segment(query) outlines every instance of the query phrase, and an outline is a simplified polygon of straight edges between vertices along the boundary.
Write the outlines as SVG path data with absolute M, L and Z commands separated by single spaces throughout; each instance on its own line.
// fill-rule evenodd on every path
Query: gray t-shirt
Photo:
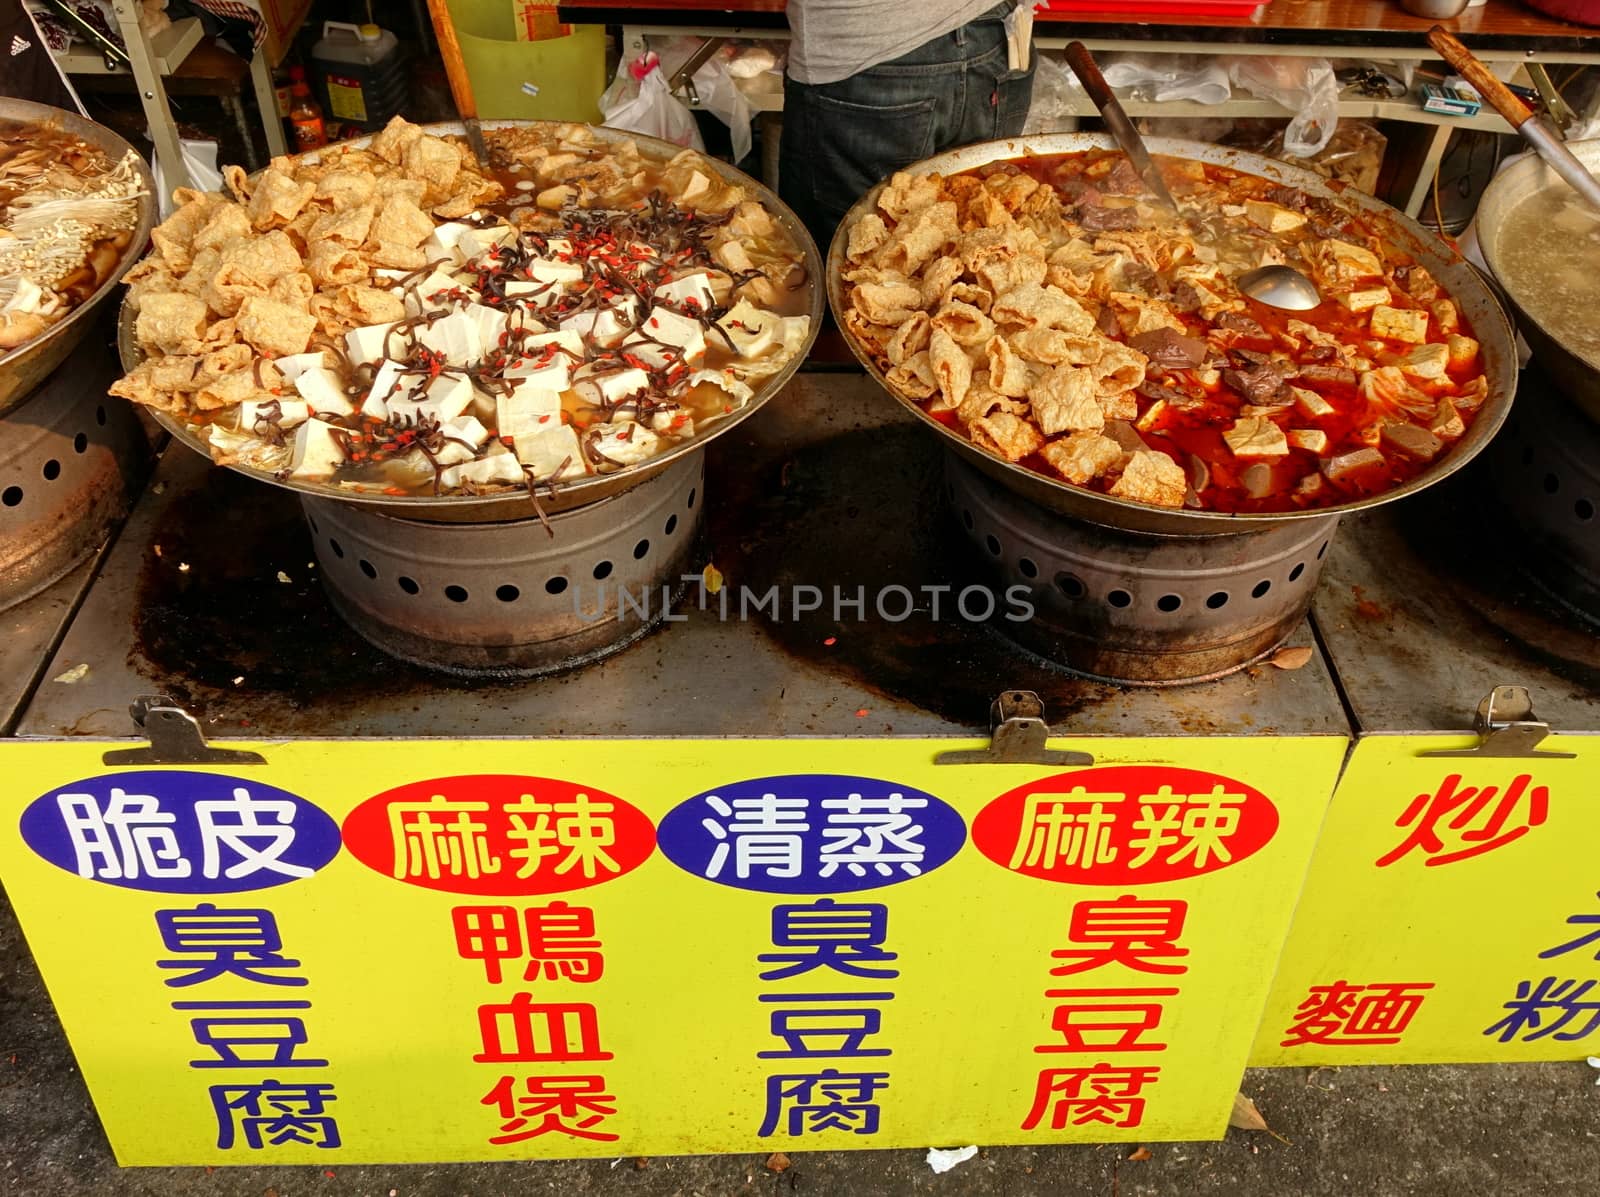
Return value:
M 787 72 L 795 81 L 806 84 L 830 84 L 902 55 L 965 24 L 994 7 L 998 0 L 788 0 L 786 12 L 792 33 Z

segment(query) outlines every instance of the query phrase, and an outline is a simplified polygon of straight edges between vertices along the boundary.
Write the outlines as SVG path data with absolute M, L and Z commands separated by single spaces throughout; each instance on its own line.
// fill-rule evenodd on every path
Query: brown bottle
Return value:
M 327 142 L 323 113 L 312 94 L 303 67 L 291 67 L 291 99 L 289 117 L 297 151 L 303 152 L 324 146 Z

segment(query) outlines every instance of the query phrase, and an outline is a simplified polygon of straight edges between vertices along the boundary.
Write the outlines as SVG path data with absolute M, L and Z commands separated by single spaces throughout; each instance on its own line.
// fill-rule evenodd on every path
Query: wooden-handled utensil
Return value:
M 1177 205 L 1165 184 L 1140 135 L 1118 100 L 1086 46 L 1082 42 L 1074 41 L 1067 46 L 1065 53 L 1067 62 L 1100 112 L 1109 132 L 1129 159 L 1152 196 L 1163 206 L 1174 213 L 1178 211 Z
M 464 125 L 468 142 L 481 168 L 487 171 L 489 167 L 489 157 L 477 115 L 475 102 L 453 21 L 445 0 L 428 0 L 428 6 L 453 98 Z
M 1566 147 L 1560 133 L 1538 115 L 1489 70 L 1488 66 L 1442 26 L 1435 25 L 1428 34 L 1428 43 L 1501 114 L 1529 143 L 1544 161 L 1594 209 L 1600 212 L 1600 183 Z

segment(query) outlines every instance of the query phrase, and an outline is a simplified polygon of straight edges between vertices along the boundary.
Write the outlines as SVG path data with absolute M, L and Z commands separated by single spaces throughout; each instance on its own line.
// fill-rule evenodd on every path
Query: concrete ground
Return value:
M 1247 1074 L 1244 1088 L 1282 1139 L 1234 1130 L 1220 1143 L 1149 1144 L 1149 1159 L 1134 1146 L 991 1148 L 945 1175 L 932 1174 L 920 1151 L 797 1152 L 786 1172 L 769 1172 L 761 1155 L 437 1166 L 264 1167 L 118 1170 L 10 907 L 0 894 L 0 1195 L 24 1197 L 313 1197 L 532 1197 L 593 1192 L 641 1197 L 720 1197 L 737 1194 L 869 1196 L 932 1193 L 955 1197 L 1048 1194 L 1052 1197 L 1284 1197 L 1514 1194 L 1518 1197 L 1594 1194 L 1600 1186 L 1600 1074 L 1584 1063 L 1507 1066 L 1257 1070 Z

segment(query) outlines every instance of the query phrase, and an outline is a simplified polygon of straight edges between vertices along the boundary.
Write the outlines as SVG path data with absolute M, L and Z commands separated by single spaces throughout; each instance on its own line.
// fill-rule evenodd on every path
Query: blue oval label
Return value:
M 338 823 L 314 804 L 286 791 L 253 780 L 205 772 L 145 771 L 109 774 L 67 784 L 33 801 L 21 816 L 20 831 L 25 842 L 38 856 L 79 877 L 127 888 L 170 893 L 227 893 L 268 888 L 310 876 L 335 858 L 341 845 Z
M 882 887 L 909 880 L 949 862 L 966 842 L 966 827 L 960 815 L 940 798 L 894 782 L 849 775 L 805 774 L 749 779 L 702 793 L 675 806 L 657 826 L 658 845 L 663 854 L 682 870 L 726 886 L 754 891 L 789 894 L 845 893 Z

